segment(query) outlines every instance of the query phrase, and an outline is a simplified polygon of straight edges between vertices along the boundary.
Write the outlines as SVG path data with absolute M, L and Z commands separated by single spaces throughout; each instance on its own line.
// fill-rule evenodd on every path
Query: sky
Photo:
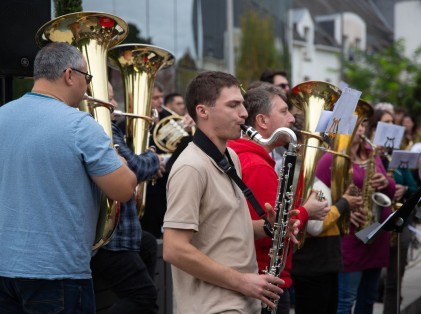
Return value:
M 98 11 L 116 15 L 128 23 L 134 23 L 141 31 L 141 37 L 151 37 L 153 45 L 158 46 L 172 52 L 178 60 L 188 48 L 193 56 L 195 56 L 193 45 L 192 14 L 193 0 L 82 0 L 83 11 Z

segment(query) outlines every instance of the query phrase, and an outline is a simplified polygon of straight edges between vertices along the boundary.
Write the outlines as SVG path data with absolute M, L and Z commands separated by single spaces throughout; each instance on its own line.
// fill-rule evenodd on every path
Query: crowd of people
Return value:
M 378 219 L 381 223 L 418 188 L 420 181 L 418 170 L 388 168 L 391 153 L 381 148 L 376 149 L 363 138 L 374 139 L 378 122 L 399 124 L 405 128 L 401 149 L 417 151 L 419 140 L 416 120 L 402 108 L 385 103 L 373 106 L 374 114 L 361 119 L 350 142 L 350 183 L 336 200 L 329 193 L 335 174 L 331 171 L 335 156 L 333 152 L 325 152 L 318 161 L 313 178 L 316 183 L 302 204 L 293 209 L 291 195 L 280 190 L 281 180 L 289 180 L 284 155 L 291 154 L 288 136 L 281 136 L 269 143 L 257 141 L 241 132 L 244 125 L 252 127 L 264 139 L 270 138 L 279 128 L 300 129 L 301 113 L 295 110 L 289 99 L 291 91 L 286 71 L 266 70 L 243 94 L 240 83 L 233 75 L 216 71 L 201 72 L 189 83 L 185 94 L 174 92 L 165 94 L 162 86 L 156 82 L 151 95 L 151 105 L 158 113 L 158 121 L 172 116 L 179 120 L 187 135 L 181 139 L 175 151 L 168 152 L 156 147 L 155 138 L 150 137 L 150 147 L 142 154 L 135 154 L 126 142 L 124 126 L 112 115 L 112 138 L 108 137 L 92 116 L 77 109 L 92 78 L 83 55 L 76 48 L 64 43 L 51 43 L 40 50 L 35 59 L 33 90 L 22 97 L 0 107 L 0 130 L 4 138 L 0 148 L 1 172 L 0 197 L 0 235 L 3 245 L 0 254 L 0 313 L 95 313 L 95 294 L 101 289 L 109 289 L 116 294 L 108 313 L 158 313 L 157 292 L 154 282 L 157 252 L 157 239 L 163 239 L 163 260 L 171 264 L 175 306 L 178 313 L 270 313 L 274 307 L 277 314 L 287 314 L 293 306 L 297 314 L 318 313 L 372 313 L 374 303 L 380 299 L 384 302 L 384 314 L 396 313 L 398 282 L 404 275 L 410 232 L 405 221 L 398 255 L 396 240 L 390 232 L 383 232 L 370 243 L 364 244 L 355 234 L 367 224 L 368 215 L 366 190 L 380 192 L 392 200 L 391 205 L 382 207 Z M 109 243 L 92 252 L 102 193 L 120 203 L 120 221 Z M 138 184 L 147 181 L 145 210 L 140 220 L 135 196 Z M 281 239 L 274 235 L 280 211 L 288 216 Z M 272 276 L 268 268 L 273 258 L 281 270 L 278 276 Z M 273 249 L 276 240 L 286 254 L 278 259 Z M 109 102 L 116 108 L 113 86 L 108 83 Z M 306 234 L 304 245 L 297 250 L 299 230 Z M 349 229 L 345 232 L 337 223 L 346 216 Z M 399 273 L 397 269 L 397 256 L 401 257 Z M 320 197 L 319 188 L 329 195 Z

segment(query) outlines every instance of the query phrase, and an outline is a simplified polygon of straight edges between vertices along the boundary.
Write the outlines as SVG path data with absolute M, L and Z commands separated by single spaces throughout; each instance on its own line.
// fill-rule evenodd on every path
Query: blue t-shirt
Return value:
M 71 107 L 56 99 L 32 93 L 28 93 L 22 97 L 0 107 L 0 133 L 2 139 L 0 149 L 0 276 L 13 277 L 54 279 L 66 278 L 77 279 L 91 279 L 90 265 L 91 249 L 94 240 L 99 208 L 100 192 L 90 177 L 106 175 L 121 167 L 122 163 L 115 152 L 110 146 L 110 140 L 100 125 L 88 114 Z

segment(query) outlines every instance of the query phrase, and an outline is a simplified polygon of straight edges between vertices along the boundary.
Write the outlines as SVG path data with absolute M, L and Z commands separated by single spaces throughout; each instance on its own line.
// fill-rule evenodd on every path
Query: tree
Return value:
M 182 57 L 178 60 L 176 68 L 176 91 L 183 93 L 186 89 L 191 80 L 199 73 L 194 59 L 189 50 L 186 50 Z
M 405 49 L 403 41 L 396 41 L 392 45 L 377 53 L 370 54 L 366 52 L 355 50 L 352 60 L 344 58 L 344 79 L 351 87 L 363 91 L 362 98 L 373 103 L 384 102 L 388 102 L 398 106 L 404 106 L 412 112 L 416 114 L 421 114 L 421 98 L 418 97 L 418 93 L 421 93 L 421 72 L 419 68 L 418 59 L 421 51 L 417 51 L 412 58 L 407 58 L 404 54 Z
M 282 55 L 275 47 L 275 37 L 271 18 L 261 16 L 257 11 L 246 11 L 241 18 L 241 25 L 242 33 L 239 56 L 237 64 L 237 76 L 241 82 L 246 85 L 258 79 L 262 71 L 267 68 L 285 68 L 284 59 Z
M 124 43 L 135 43 L 152 44 L 152 41 L 150 37 L 146 38 L 141 36 L 141 31 L 136 25 L 129 22 L 128 24 L 128 28 L 129 30 L 128 35 L 123 42 Z
M 83 10 L 82 5 L 82 0 L 54 0 L 55 14 L 56 17 L 71 13 L 84 11 Z

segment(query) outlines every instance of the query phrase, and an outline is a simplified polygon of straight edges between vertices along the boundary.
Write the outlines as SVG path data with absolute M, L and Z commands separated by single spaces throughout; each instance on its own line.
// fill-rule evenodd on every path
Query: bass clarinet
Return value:
M 290 139 L 287 151 L 284 154 L 283 165 L 279 173 L 278 184 L 277 197 L 275 205 L 276 217 L 273 229 L 272 245 L 269 252 L 269 261 L 264 273 L 277 277 L 279 277 L 285 266 L 286 261 L 290 245 L 290 240 L 287 235 L 288 231 L 288 227 L 289 213 L 292 208 L 295 193 L 295 189 L 293 185 L 295 167 L 297 156 L 297 138 L 295 133 L 289 128 L 279 128 L 273 132 L 269 139 L 264 139 L 256 130 L 249 126 L 243 125 L 241 127 L 244 133 L 252 140 L 262 145 L 269 145 L 274 143 L 280 135 L 284 134 L 289 135 Z M 263 305 L 265 313 L 276 314 L 277 300 L 271 300 L 276 306 L 275 308 L 270 309 Z

